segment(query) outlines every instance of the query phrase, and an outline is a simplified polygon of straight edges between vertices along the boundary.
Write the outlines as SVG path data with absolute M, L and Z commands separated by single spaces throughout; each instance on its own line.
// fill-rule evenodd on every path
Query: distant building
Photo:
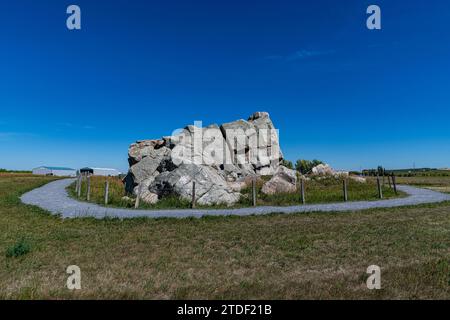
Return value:
M 98 176 L 118 176 L 122 173 L 118 171 L 118 170 L 110 168 L 100 168 L 88 167 L 84 167 L 86 168 L 82 168 L 78 171 L 82 174 L 88 174 Z
M 93 169 L 88 167 L 84 167 L 84 168 L 79 169 L 79 173 L 83 175 L 92 175 L 94 174 L 94 170 Z
M 36 175 L 57 176 L 69 176 L 71 177 L 76 176 L 77 173 L 75 169 L 63 167 L 54 167 L 40 166 L 42 167 L 33 168 L 32 173 Z

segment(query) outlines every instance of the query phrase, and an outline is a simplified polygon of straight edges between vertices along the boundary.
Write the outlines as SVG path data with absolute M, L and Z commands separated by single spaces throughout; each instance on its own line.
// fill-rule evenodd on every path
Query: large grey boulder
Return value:
M 164 146 L 157 149 L 151 144 L 143 143 L 142 148 L 140 150 L 134 145 L 130 148 L 129 157 L 129 162 L 137 161 L 134 165 L 130 167 L 129 172 L 125 181 L 125 187 L 127 192 L 137 194 L 136 188 L 145 181 L 148 186 L 160 172 L 158 169 L 165 160 L 170 158 L 171 150 Z
M 273 175 L 276 171 L 283 156 L 280 149 L 278 133 L 273 124 L 267 112 L 257 112 L 249 117 L 247 121 L 241 119 L 233 122 L 222 124 L 220 127 L 229 147 L 233 159 L 233 163 L 243 169 L 247 172 L 252 171 L 257 174 L 262 175 Z
M 133 176 L 136 183 L 138 184 L 154 175 L 161 163 L 166 157 L 170 156 L 171 150 L 164 147 L 160 149 L 154 150 L 147 156 L 130 168 L 130 171 Z
M 147 156 L 151 155 L 155 149 L 158 149 L 164 146 L 165 142 L 164 140 L 142 140 L 135 143 L 131 144 L 129 148 L 128 155 L 129 165 L 132 166 L 140 161 Z
M 207 166 L 192 164 L 183 164 L 173 171 L 162 173 L 155 178 L 149 189 L 150 192 L 164 196 L 165 195 L 175 194 L 189 201 L 192 199 L 193 185 L 195 181 L 195 188 L 196 202 L 201 205 L 224 204 L 231 205 L 239 200 L 240 194 L 231 188 L 217 171 L 211 167 Z
M 200 128 L 192 125 L 186 127 L 182 131 L 175 135 L 164 138 L 169 141 L 172 151 L 171 157 L 173 162 L 177 165 L 184 163 L 190 163 L 207 165 L 218 169 L 224 163 L 223 159 L 226 157 L 230 158 L 230 151 L 226 142 L 218 125 L 214 124 L 204 128 Z
M 279 146 L 278 134 L 267 112 L 256 112 L 246 120 L 239 120 L 219 125 L 214 124 L 207 127 L 201 127 L 196 124 L 174 131 L 172 135 L 153 140 L 141 140 L 130 145 L 128 153 L 129 171 L 124 180 L 126 191 L 130 194 L 139 195 L 144 202 L 154 203 L 166 194 L 175 194 L 190 200 L 192 193 L 192 181 L 196 182 L 196 194 L 197 202 L 201 204 L 215 204 L 219 203 L 232 204 L 238 201 L 240 196 L 239 191 L 246 186 L 246 178 L 261 175 L 271 176 L 278 172 L 279 163 L 283 156 Z

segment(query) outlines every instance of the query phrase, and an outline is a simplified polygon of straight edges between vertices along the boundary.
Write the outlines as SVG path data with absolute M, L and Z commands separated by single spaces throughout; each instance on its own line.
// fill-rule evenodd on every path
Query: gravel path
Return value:
M 26 204 L 35 205 L 49 211 L 54 214 L 59 214 L 64 218 L 87 217 L 103 218 L 108 217 L 126 218 L 141 217 L 149 217 L 153 218 L 162 217 L 174 217 L 178 218 L 210 216 L 236 215 L 240 216 L 257 215 L 273 213 L 329 212 L 346 211 L 353 211 L 374 208 L 384 208 L 450 201 L 450 195 L 424 189 L 417 188 L 409 186 L 398 186 L 398 189 L 408 194 L 408 197 L 388 200 L 348 202 L 304 205 L 285 207 L 256 207 L 233 209 L 183 209 L 161 210 L 143 210 L 112 208 L 103 207 L 98 205 L 85 202 L 78 201 L 68 196 L 66 189 L 75 179 L 65 179 L 52 182 L 31 191 L 23 195 L 20 199 Z

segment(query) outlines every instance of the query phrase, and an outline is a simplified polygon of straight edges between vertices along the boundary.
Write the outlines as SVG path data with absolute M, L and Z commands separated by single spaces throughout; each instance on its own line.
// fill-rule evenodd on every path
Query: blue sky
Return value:
M 0 167 L 11 169 L 28 169 L 41 165 L 81 167 L 87 165 L 127 169 L 127 147 L 137 139 L 158 138 L 197 120 L 208 123 L 219 123 L 247 117 L 255 111 L 268 111 L 279 130 L 282 149 L 288 160 L 320 158 L 340 169 L 356 169 L 381 165 L 391 168 L 418 166 L 450 167 L 450 25 L 450 3 L 446 1 L 384 1 L 380 0 L 312 1 L 121 1 L 72 1 L 9 1 L 0 9 Z M 82 12 L 82 31 L 69 31 L 66 27 L 66 7 L 71 4 L 80 5 Z M 382 9 L 382 31 L 371 31 L 366 28 L 366 7 L 377 3 Z

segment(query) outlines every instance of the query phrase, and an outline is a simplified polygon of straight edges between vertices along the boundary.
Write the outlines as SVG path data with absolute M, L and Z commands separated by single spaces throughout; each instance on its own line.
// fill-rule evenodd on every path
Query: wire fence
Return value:
M 356 182 L 349 178 L 343 178 L 335 179 L 331 182 L 324 179 L 318 180 L 299 178 L 296 188 L 296 192 L 292 193 L 268 195 L 261 192 L 262 187 L 266 181 L 260 178 L 254 177 L 247 181 L 247 186 L 241 190 L 242 197 L 239 203 L 242 206 L 275 205 L 286 205 L 356 200 L 364 200 L 376 198 L 382 199 L 386 196 L 398 195 L 395 175 L 384 175 L 373 178 L 365 177 L 368 181 L 363 188 L 361 183 Z M 127 194 L 122 179 L 115 177 L 110 177 L 86 175 L 77 176 L 77 179 L 74 192 L 79 199 L 106 205 L 135 208 L 139 208 L 144 203 L 141 198 L 145 191 L 141 185 L 137 192 L 137 196 Z M 189 202 L 186 198 L 180 205 L 176 204 L 177 198 L 172 187 L 168 184 L 160 184 L 156 186 L 159 198 L 172 197 L 170 202 L 176 207 L 187 207 L 196 208 L 199 195 L 199 188 L 192 176 L 191 183 L 187 184 L 186 194 L 190 197 Z

